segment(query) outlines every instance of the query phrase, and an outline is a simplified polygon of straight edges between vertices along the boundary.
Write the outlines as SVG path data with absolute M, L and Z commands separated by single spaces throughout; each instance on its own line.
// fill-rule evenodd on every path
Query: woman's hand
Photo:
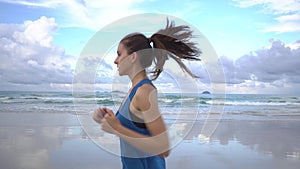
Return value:
M 100 124 L 101 124 L 101 120 L 103 119 L 105 114 L 106 114 L 105 108 L 99 108 L 95 110 L 93 116 L 93 120 Z
M 101 121 L 101 126 L 102 130 L 112 134 L 116 134 L 117 131 L 118 133 L 118 129 L 122 126 L 119 120 L 115 115 L 112 110 L 111 110 L 107 108 L 105 108 L 101 109 L 106 112 L 104 115 L 104 117 Z

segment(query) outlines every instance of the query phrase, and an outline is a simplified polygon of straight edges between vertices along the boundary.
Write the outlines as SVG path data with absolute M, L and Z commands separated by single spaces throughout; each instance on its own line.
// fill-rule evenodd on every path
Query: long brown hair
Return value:
M 199 54 L 200 56 L 201 52 L 196 43 L 192 42 L 191 39 L 193 36 L 189 26 L 184 25 L 176 26 L 175 25 L 174 21 L 169 22 L 167 18 L 167 24 L 165 28 L 158 31 L 148 38 L 144 35 L 140 33 L 133 33 L 126 36 L 120 41 L 125 47 L 127 50 L 128 54 L 132 54 L 134 52 L 144 51 L 143 54 L 147 53 L 145 57 L 149 57 L 152 59 L 142 59 L 142 66 L 147 67 L 151 66 L 153 60 L 155 65 L 151 72 L 153 75 L 153 80 L 157 79 L 160 74 L 163 70 L 164 65 L 166 60 L 170 57 L 176 61 L 180 66 L 184 72 L 186 72 L 193 77 L 197 78 L 186 66 L 182 61 L 182 59 L 200 61 Z M 153 43 L 153 51 L 152 49 L 151 42 Z

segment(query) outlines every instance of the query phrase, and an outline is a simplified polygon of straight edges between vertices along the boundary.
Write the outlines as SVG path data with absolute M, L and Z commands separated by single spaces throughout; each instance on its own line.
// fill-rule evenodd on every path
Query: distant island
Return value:
M 212 94 L 208 91 L 203 91 L 202 94 Z

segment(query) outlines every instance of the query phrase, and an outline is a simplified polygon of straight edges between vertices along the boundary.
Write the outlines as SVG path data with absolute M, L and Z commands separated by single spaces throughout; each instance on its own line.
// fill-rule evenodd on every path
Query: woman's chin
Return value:
M 119 72 L 119 76 L 124 76 L 125 74 L 121 72 Z
M 123 76 L 128 75 L 126 73 L 118 70 L 118 72 L 119 76 Z

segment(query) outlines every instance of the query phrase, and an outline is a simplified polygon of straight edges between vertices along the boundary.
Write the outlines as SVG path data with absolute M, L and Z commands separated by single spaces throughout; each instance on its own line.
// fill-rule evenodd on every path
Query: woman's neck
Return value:
M 147 71 L 143 70 L 141 71 L 135 75 L 136 76 L 131 77 L 132 86 L 134 86 L 139 82 L 144 79 L 148 78 L 146 74 L 146 72 Z

